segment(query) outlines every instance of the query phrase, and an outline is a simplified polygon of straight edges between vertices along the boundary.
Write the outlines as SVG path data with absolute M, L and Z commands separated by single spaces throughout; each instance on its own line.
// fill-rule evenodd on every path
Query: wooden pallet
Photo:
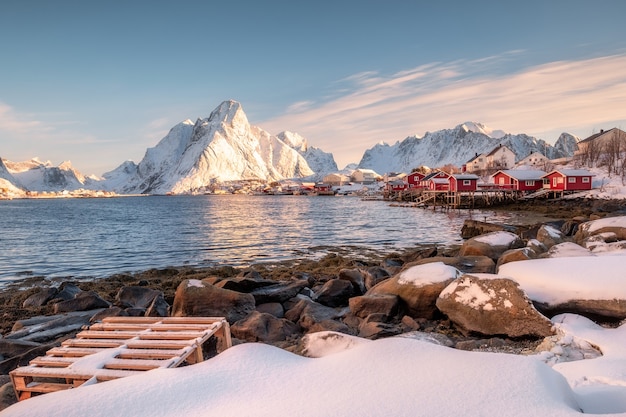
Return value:
M 184 362 L 193 364 L 203 360 L 202 346 L 210 337 L 214 336 L 221 340 L 222 350 L 232 346 L 229 324 L 224 317 L 108 317 L 77 334 L 75 338 L 62 342 L 61 346 L 50 349 L 45 356 L 35 358 L 27 365 L 9 372 L 18 400 L 28 399 L 35 394 L 51 392 L 78 387 L 86 383 L 96 383 L 138 374 L 152 369 L 177 367 Z

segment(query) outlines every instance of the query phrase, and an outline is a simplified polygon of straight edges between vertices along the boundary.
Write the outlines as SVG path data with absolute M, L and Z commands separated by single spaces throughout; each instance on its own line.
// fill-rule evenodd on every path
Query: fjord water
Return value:
M 0 282 L 12 281 L 31 276 L 60 277 L 105 277 L 116 273 L 137 271 L 170 266 L 210 266 L 223 264 L 241 266 L 251 263 L 317 257 L 333 251 L 344 251 L 356 255 L 372 251 L 384 253 L 420 245 L 449 245 L 461 242 L 460 232 L 464 219 L 469 218 L 498 220 L 493 212 L 463 211 L 445 212 L 411 208 L 390 207 L 388 203 L 380 201 L 365 201 L 350 197 L 261 196 L 226 195 L 222 196 L 162 196 L 86 199 L 33 199 L 0 201 Z

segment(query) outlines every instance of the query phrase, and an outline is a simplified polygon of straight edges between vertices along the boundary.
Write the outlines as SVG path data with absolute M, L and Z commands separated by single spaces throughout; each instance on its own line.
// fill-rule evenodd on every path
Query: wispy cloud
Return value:
M 22 133 L 37 129 L 42 129 L 42 123 L 34 118 L 32 115 L 20 114 L 14 110 L 14 108 L 4 103 L 0 102 L 0 130 L 3 131 L 13 133 Z
M 322 104 L 305 106 L 291 106 L 283 116 L 259 123 L 262 127 L 275 133 L 279 130 L 291 130 L 303 134 L 314 145 L 334 153 L 339 161 L 356 161 L 365 149 L 382 140 L 395 142 L 411 134 L 422 134 L 426 131 L 452 127 L 467 120 L 483 122 L 491 127 L 514 133 L 539 134 L 545 132 L 578 130 L 588 132 L 599 124 L 607 121 L 626 120 L 626 55 L 618 55 L 575 61 L 560 61 L 532 67 L 513 73 L 503 73 L 504 62 L 524 52 L 512 51 L 504 55 L 474 60 L 460 60 L 448 63 L 432 63 L 387 76 L 370 72 L 356 74 L 337 83 L 337 89 L 343 92 Z M 552 142 L 556 137 L 543 137 Z

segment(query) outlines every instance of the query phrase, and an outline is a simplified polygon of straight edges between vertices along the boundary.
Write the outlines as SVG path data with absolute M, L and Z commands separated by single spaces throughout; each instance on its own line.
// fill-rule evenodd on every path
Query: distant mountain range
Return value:
M 0 159 L 0 188 L 15 190 L 46 191 L 75 190 L 80 188 L 111 190 L 122 194 L 139 193 L 153 194 L 180 193 L 201 190 L 212 185 L 230 181 L 257 180 L 269 182 L 295 178 L 311 181 L 320 180 L 326 173 L 337 172 L 338 168 L 332 154 L 308 145 L 306 139 L 296 133 L 282 132 L 275 136 L 258 127 L 250 125 L 240 103 L 231 100 L 221 103 L 206 119 L 186 120 L 173 127 L 155 147 L 147 149 L 144 157 L 138 164 L 129 160 L 100 178 L 86 177 L 72 168 L 68 161 L 55 168 L 50 162 L 42 162 L 37 159 L 18 163 Z M 572 156 L 577 147 L 578 138 L 564 132 L 553 146 L 525 134 L 512 135 L 501 131 L 494 131 L 479 123 L 467 122 L 456 127 L 426 134 L 422 137 L 411 136 L 392 145 L 381 143 L 366 151 L 357 167 L 372 169 L 382 174 L 388 172 L 408 172 L 419 166 L 439 167 L 448 164 L 460 166 L 477 154 L 488 152 L 500 144 L 506 145 L 521 159 L 535 151 L 543 153 L 550 159 Z

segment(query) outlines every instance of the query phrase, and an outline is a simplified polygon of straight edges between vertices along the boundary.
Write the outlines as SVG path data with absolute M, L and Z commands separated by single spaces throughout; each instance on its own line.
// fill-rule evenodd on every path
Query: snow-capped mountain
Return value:
M 380 143 L 365 152 L 359 164 L 359 168 L 368 168 L 380 173 L 391 172 L 409 172 L 414 168 L 421 166 L 438 167 L 448 164 L 452 164 L 460 167 L 477 154 L 488 153 L 500 144 L 507 146 L 514 152 L 518 160 L 534 152 L 539 152 L 545 155 L 550 159 L 572 156 L 579 140 L 574 136 L 567 134 L 562 134 L 555 146 L 549 145 L 545 141 L 523 134 L 512 135 L 498 130 L 494 131 L 479 123 L 467 122 L 450 129 L 446 129 L 435 132 L 427 132 L 423 137 L 411 136 L 392 145 Z
M 175 126 L 155 147 L 148 149 L 142 161 L 137 165 L 126 162 L 116 169 L 103 175 L 108 188 L 122 193 L 182 193 L 202 189 L 214 183 L 251 179 L 273 181 L 288 178 L 298 178 L 310 176 L 314 173 L 303 156 L 294 147 L 306 147 L 305 141 L 288 144 L 258 127 L 251 126 L 239 102 L 230 100 L 222 103 L 206 119 L 199 119 L 195 122 L 187 120 Z
M 306 139 L 299 134 L 287 131 L 283 131 L 277 135 L 278 138 L 301 154 L 307 162 L 309 166 L 318 176 L 322 176 L 328 173 L 335 172 L 339 169 L 338 168 L 333 156 L 332 153 L 328 153 L 314 146 L 309 146 Z
M 18 162 L 5 161 L 6 168 L 14 179 L 13 185 L 33 191 L 51 191 L 76 190 L 84 187 L 86 179 L 82 174 L 73 168 L 70 161 L 66 161 L 55 168 L 50 161 L 42 162 L 36 157 L 28 161 Z

